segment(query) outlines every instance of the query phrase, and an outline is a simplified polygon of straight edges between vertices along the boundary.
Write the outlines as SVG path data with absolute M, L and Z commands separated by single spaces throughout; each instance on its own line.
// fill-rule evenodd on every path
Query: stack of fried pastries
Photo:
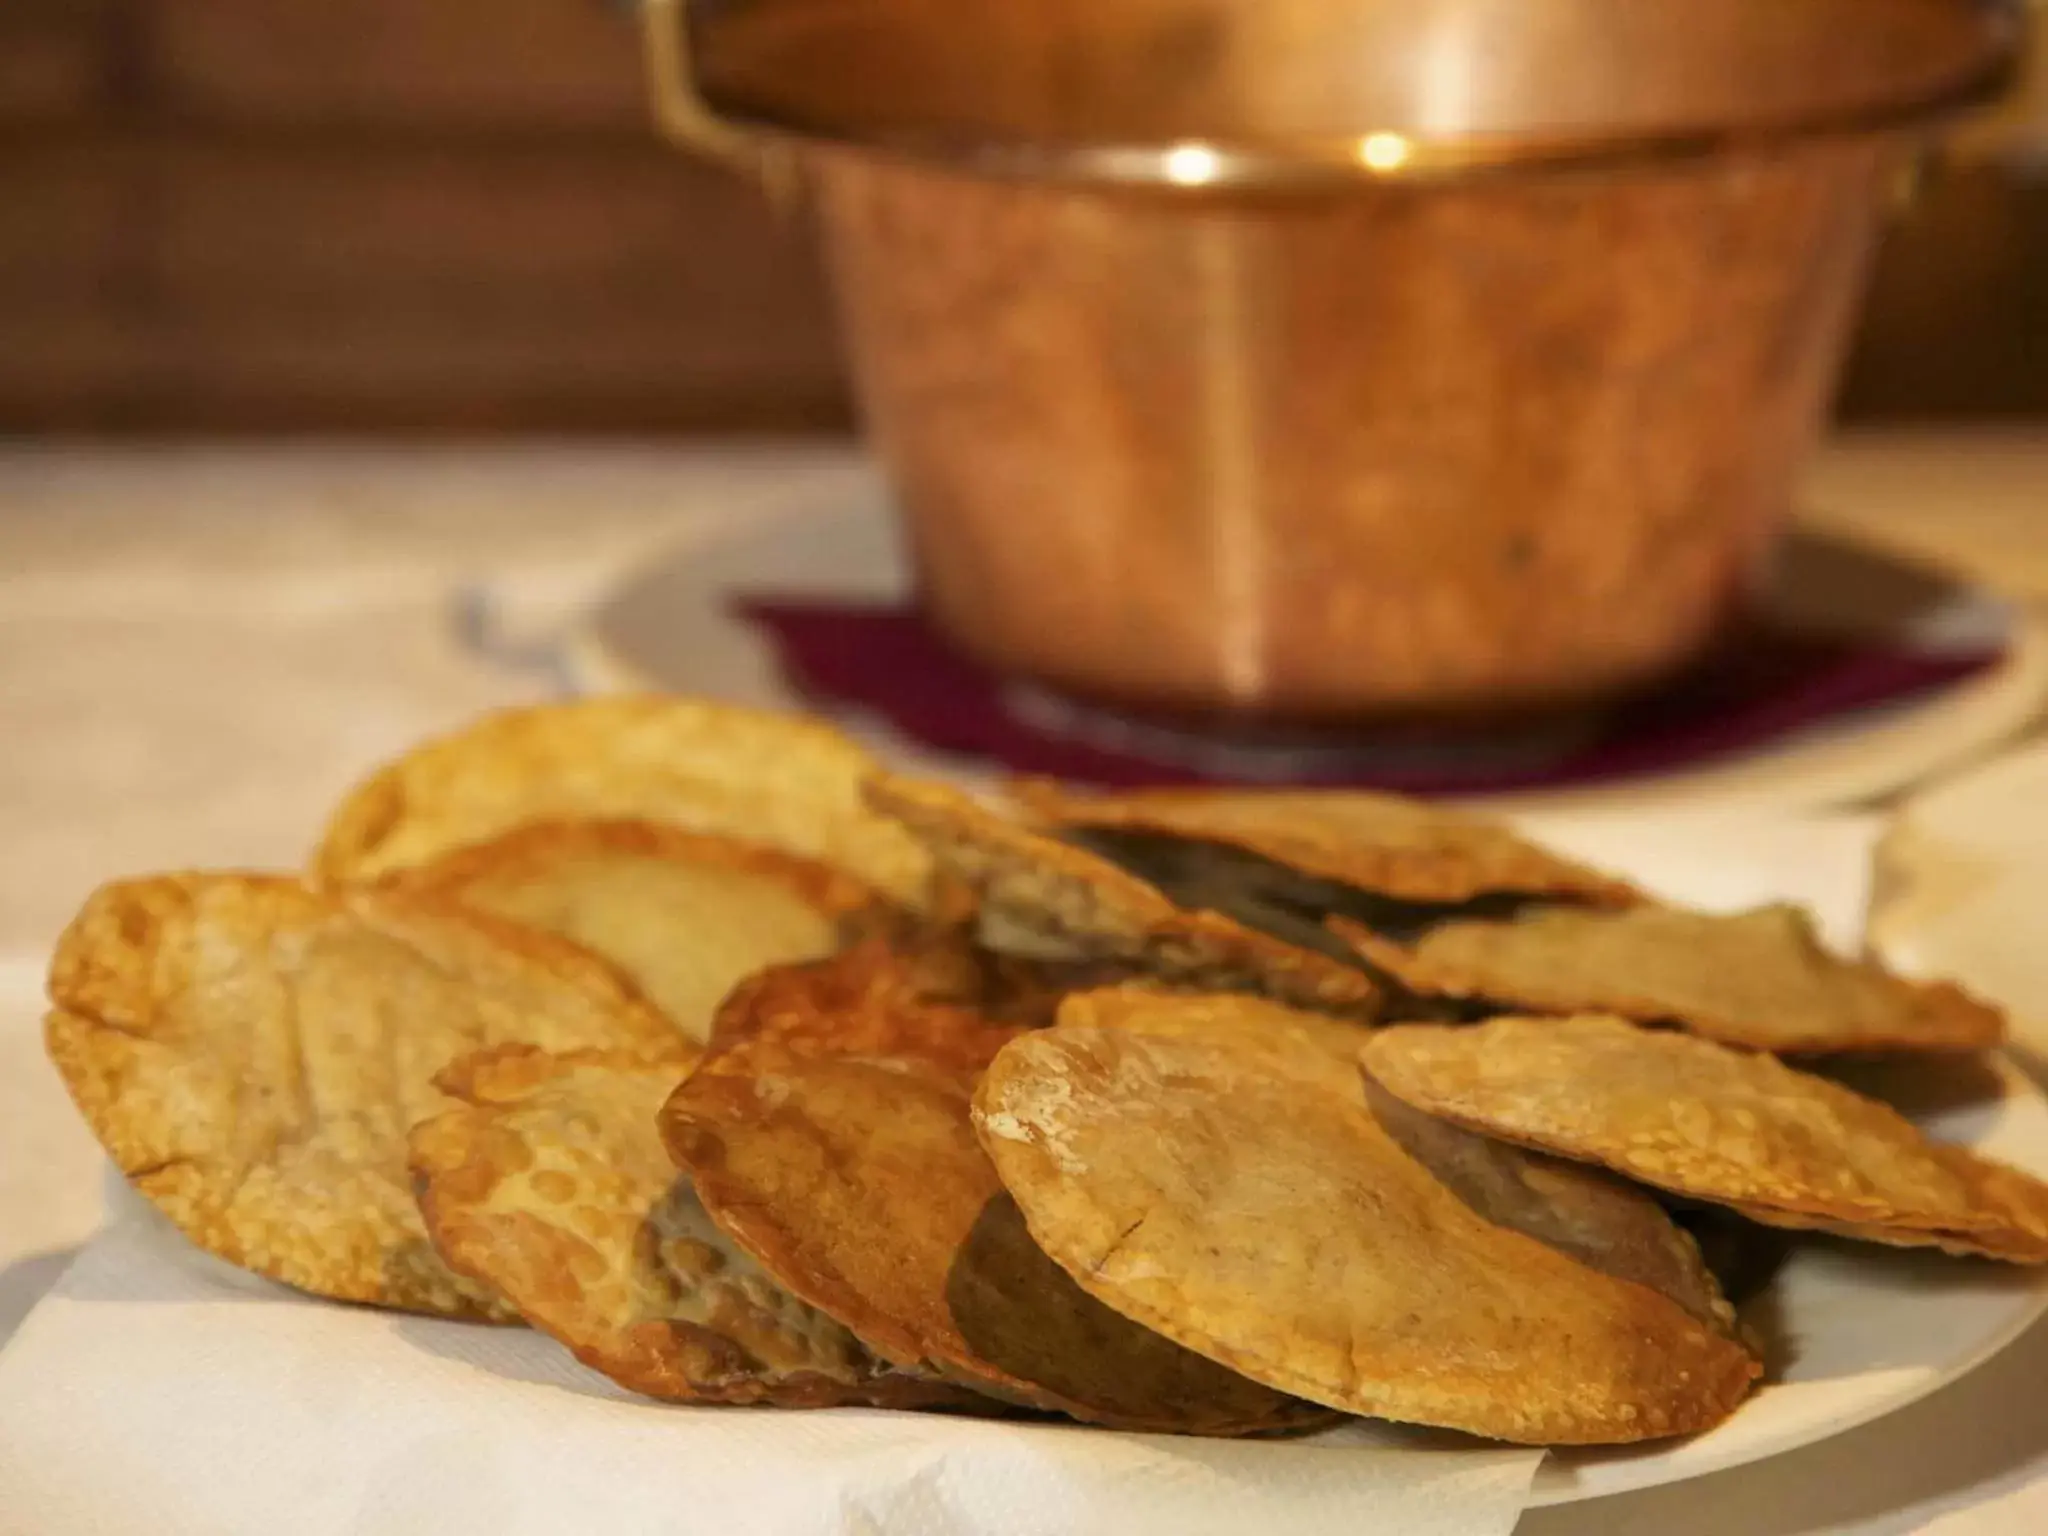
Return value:
M 587 1365 L 647 1398 L 706 1405 L 846 1406 L 1065 1419 L 1112 1429 L 1231 1436 L 1301 1433 L 1359 1414 L 1531 1444 L 1609 1444 L 1693 1433 L 1726 1419 L 1765 1376 L 1767 1361 L 1734 1307 L 1786 1241 L 1929 1247 L 1974 1260 L 2048 1264 L 2048 1185 L 1927 1136 L 1897 1110 L 1838 1081 L 1830 1057 L 1973 1052 L 1999 1042 L 1999 1013 L 1950 984 L 1916 982 L 1829 952 L 1794 909 L 1717 916 L 1676 908 L 1488 822 L 1382 795 L 1162 791 L 1100 798 L 1026 782 L 996 802 L 891 774 L 823 723 L 695 701 L 637 696 L 505 712 L 424 746 L 375 774 L 340 806 L 303 875 L 184 873 L 110 883 L 72 921 L 52 961 L 47 1046 L 80 1111 L 124 1174 L 200 1248 L 318 1297 L 543 1330 Z

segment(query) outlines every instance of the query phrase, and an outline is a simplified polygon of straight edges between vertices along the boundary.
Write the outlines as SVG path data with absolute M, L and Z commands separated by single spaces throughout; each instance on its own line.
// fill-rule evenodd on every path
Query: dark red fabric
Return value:
M 916 744 L 985 761 L 1015 773 L 1046 775 L 1105 787 L 1259 782 L 1371 787 L 1417 792 L 1495 792 L 1582 785 L 1675 771 L 1773 744 L 1795 733 L 1919 696 L 1982 671 L 2000 660 L 1997 649 L 1934 652 L 1761 631 L 1653 697 L 1622 705 L 1576 731 L 1510 746 L 1364 735 L 1352 740 L 1324 735 L 1303 751 L 1268 743 L 1247 753 L 1245 741 L 1218 733 L 1209 744 L 1190 726 L 1167 727 L 1173 748 L 1158 755 L 1046 723 L 1043 711 L 1020 704 L 1020 693 L 952 648 L 911 608 L 767 597 L 739 597 L 733 609 L 771 640 L 791 690 L 820 709 L 871 712 Z M 1256 761 L 1256 773 L 1228 765 Z

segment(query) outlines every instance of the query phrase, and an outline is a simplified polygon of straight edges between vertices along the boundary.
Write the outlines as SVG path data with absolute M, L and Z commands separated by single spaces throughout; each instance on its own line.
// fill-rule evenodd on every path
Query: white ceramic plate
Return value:
M 1563 1503 L 1674 1482 L 1787 1452 L 1891 1413 L 1955 1380 L 2011 1343 L 2048 1309 L 2048 1271 L 1958 1260 L 1938 1254 L 1849 1244 L 1803 1243 L 1745 1315 L 1777 1344 L 1776 1376 L 1721 1427 L 1672 1446 L 1551 1453 L 1535 1476 L 1532 1504 Z M 1987 1098 L 1922 1117 L 1931 1132 L 2048 1177 L 2048 1101 L 2032 1081 L 2002 1060 L 1984 1072 Z
M 1788 572 L 1777 606 L 1790 617 L 1827 626 L 1851 622 L 1873 605 L 1890 616 L 1904 603 L 1915 603 L 1912 630 L 1938 640 L 1976 642 L 2006 636 L 2010 651 L 2000 667 L 1907 704 L 1796 733 L 1771 746 L 1673 773 L 1578 788 L 1517 793 L 1478 801 L 1500 812 L 1793 811 L 1855 804 L 1894 792 L 2000 745 L 2025 726 L 2048 700 L 2048 631 L 1968 587 L 1951 586 L 1928 602 L 1914 594 L 1936 580 L 1878 556 L 1846 563 L 1823 553 Z M 790 703 L 769 648 L 723 606 L 734 591 L 825 594 L 842 599 L 899 601 L 909 584 L 888 506 L 877 482 L 837 486 L 814 505 L 783 505 L 763 521 L 639 570 L 596 607 L 566 646 L 569 677 L 584 692 L 650 688 L 705 694 L 770 706 Z M 907 745 L 878 730 L 869 734 L 875 747 L 900 758 L 917 756 Z M 972 776 L 973 764 L 925 759 L 926 765 Z

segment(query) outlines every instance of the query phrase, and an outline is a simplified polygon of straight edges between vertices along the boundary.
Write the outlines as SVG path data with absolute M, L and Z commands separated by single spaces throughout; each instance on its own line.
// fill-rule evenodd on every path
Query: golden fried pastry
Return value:
M 1090 1299 L 1032 1245 L 976 1139 L 969 1115 L 970 1090 L 988 1059 L 1019 1031 L 990 1022 L 940 966 L 905 965 L 884 943 L 869 943 L 827 962 L 766 972 L 743 985 L 722 1013 L 715 1047 L 663 1110 L 663 1132 L 714 1220 L 788 1289 L 845 1324 L 867 1345 L 901 1366 L 940 1371 L 993 1396 L 1119 1428 L 1221 1434 L 1262 1432 L 1328 1421 L 1327 1413 L 1255 1384 L 1134 1325 Z
M 1412 1108 L 1363 1077 L 1360 1088 L 1379 1127 L 1469 1208 L 1492 1224 L 1526 1234 L 1604 1274 L 1641 1284 L 1670 1298 L 1700 1323 L 1732 1339 L 1740 1337 L 1735 1315 L 1695 1239 L 1637 1186 L 1580 1163 L 1537 1153 L 1472 1132 Z
M 963 1405 L 969 1395 L 944 1383 L 892 1369 L 866 1351 L 847 1330 L 782 1290 L 708 1219 L 686 1176 L 678 1174 L 659 1137 L 656 1113 L 692 1063 L 687 1054 L 667 1063 L 596 1051 L 554 1055 L 526 1046 L 505 1046 L 468 1056 L 439 1074 L 437 1085 L 460 1105 L 413 1128 L 409 1153 L 420 1209 L 435 1246 L 451 1268 L 507 1300 L 528 1322 L 564 1343 L 582 1361 L 633 1391 L 668 1400 L 808 1407 L 859 1404 L 899 1407 Z
M 494 1294 L 449 1272 L 430 1247 L 407 1182 L 405 1143 L 411 1125 L 448 1107 L 432 1077 L 455 1057 L 489 1045 L 523 1041 L 558 1050 L 593 1048 L 669 1057 L 683 1047 L 671 1025 L 579 947 L 433 899 L 386 892 L 314 893 L 285 878 L 197 874 L 118 882 L 94 894 L 60 940 L 49 977 L 48 1051 L 88 1124 L 128 1179 L 199 1246 L 258 1273 L 320 1295 L 450 1315 L 512 1317 Z
M 2001 1013 L 1948 982 L 1916 982 L 1894 976 L 1872 961 L 1847 961 L 1825 950 L 1801 909 L 1777 904 L 1730 917 L 1646 904 L 1613 913 L 1563 907 L 1526 911 L 1506 921 L 1448 922 L 1404 944 L 1337 917 L 1330 927 L 1419 995 L 1482 998 L 1505 1008 L 1556 1013 L 1607 1012 L 1647 1022 L 1672 1022 L 1693 1033 L 1728 1044 L 1783 1053 L 1977 1050 L 1998 1044 L 2005 1026 Z
M 1041 824 L 1062 829 L 1112 829 L 1227 845 L 1315 877 L 1394 897 L 1429 903 L 1455 903 L 1494 893 L 1546 896 L 1608 906 L 1625 906 L 1642 899 L 1630 884 L 1529 843 L 1501 824 L 1407 797 L 1355 791 L 1251 791 L 1160 789 L 1113 795 L 1075 795 L 1046 780 L 1014 785 L 1013 793 Z
M 395 888 L 434 893 L 575 941 L 613 964 L 693 1042 L 707 1040 L 716 1007 L 741 978 L 770 964 L 822 957 L 836 949 L 852 921 L 875 909 L 879 898 L 859 881 L 814 862 L 753 844 L 641 822 L 537 823 L 484 843 L 452 851 L 388 879 Z
M 928 899 L 929 859 L 900 828 L 864 808 L 859 784 L 876 765 L 862 748 L 823 722 L 710 701 L 649 695 L 605 697 L 497 712 L 413 750 L 361 783 L 335 812 L 313 863 L 325 881 L 361 881 L 427 862 L 451 849 L 489 840 L 528 823 L 580 819 L 629 819 L 748 839 L 830 865 L 914 906 Z
M 1581 1259 L 1498 1222 L 1540 1192 L 1548 1171 L 1514 1177 L 1524 1191 L 1476 1210 L 1406 1150 L 1370 1111 L 1347 1039 L 1272 1003 L 1240 997 L 1178 998 L 1123 988 L 1069 999 L 1055 1029 L 1018 1036 L 999 1052 L 975 1095 L 979 1133 L 1039 1245 L 1085 1289 L 1125 1315 L 1270 1386 L 1347 1411 L 1537 1444 L 1625 1442 L 1701 1430 L 1730 1414 L 1759 1370 L 1702 1274 L 1685 1276 L 1693 1308 L 1588 1261 L 1605 1252 L 1621 1271 L 1695 1271 L 1699 1258 L 1667 1238 L 1592 1236 L 1607 1225 L 1598 1196 L 1553 1213 L 1554 1228 L 1580 1231 Z M 1483 1186 L 1498 1169 L 1459 1178 Z
M 770 967 L 762 982 L 788 990 L 799 986 L 804 1006 L 786 1009 L 757 1006 L 755 990 L 743 984 L 733 990 L 715 1014 L 710 1045 L 715 1052 L 744 1042 L 756 1047 L 786 1039 L 793 1048 L 843 1054 L 866 1048 L 885 1054 L 905 1027 L 901 1020 L 932 1004 L 968 1009 L 986 1025 L 1012 1029 L 1049 1027 L 1060 1004 L 1074 990 L 1117 984 L 1132 976 L 1128 968 L 1116 965 L 1034 960 L 982 949 L 963 928 L 899 922 L 856 939 L 859 955 L 835 964 Z
M 979 895 L 986 938 L 1001 948 L 1144 966 L 1175 982 L 1221 988 L 1251 988 L 1309 1006 L 1364 1014 L 1376 1008 L 1380 994 L 1363 965 L 1343 959 L 1344 950 L 1311 922 L 1297 920 L 1292 941 L 1238 919 L 1226 910 L 1234 893 L 1218 889 L 1212 899 L 1178 899 L 1100 855 L 996 812 L 945 786 L 893 776 L 877 776 L 868 782 L 869 803 L 920 838 L 944 868 Z
M 1498 1019 L 1477 1027 L 1396 1026 L 1366 1041 L 1361 1059 L 1381 1086 L 1413 1106 L 1480 1132 L 1604 1166 L 1677 1195 L 1730 1206 L 1757 1221 L 1904 1246 L 1929 1246 L 2029 1263 L 2048 1262 L 2048 1185 L 1955 1147 L 1934 1144 L 1891 1107 L 1764 1055 L 1741 1052 L 1681 1033 L 1647 1030 L 1617 1018 L 1592 1016 L 1566 1019 Z

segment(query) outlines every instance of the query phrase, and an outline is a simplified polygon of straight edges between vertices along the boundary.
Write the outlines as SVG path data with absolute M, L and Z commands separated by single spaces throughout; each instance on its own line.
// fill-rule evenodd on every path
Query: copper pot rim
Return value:
M 1971 66 L 1930 90 L 1743 126 L 1701 124 L 1652 129 L 1437 134 L 1390 128 L 1343 135 L 1264 140 L 1205 137 L 1117 142 L 933 131 L 881 130 L 818 123 L 698 93 L 691 107 L 698 117 L 700 150 L 705 129 L 725 140 L 723 154 L 786 162 L 805 150 L 870 155 L 981 178 L 1171 191 L 1325 190 L 1350 185 L 1426 185 L 1557 173 L 1644 170 L 1743 156 L 1763 156 L 1830 141 L 1914 136 L 2000 96 L 2014 86 L 2024 66 L 2028 0 L 1975 0 L 1986 30 L 1984 49 Z M 689 0 L 644 0 L 651 14 L 684 10 Z M 690 23 L 677 17 L 685 39 Z

